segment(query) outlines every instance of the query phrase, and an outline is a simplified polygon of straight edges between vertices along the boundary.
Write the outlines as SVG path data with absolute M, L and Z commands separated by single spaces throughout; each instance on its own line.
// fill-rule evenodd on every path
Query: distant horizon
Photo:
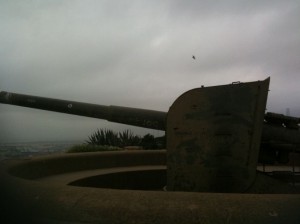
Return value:
M 0 142 L 0 146 L 6 144 L 22 144 L 33 143 L 31 144 L 35 143 L 37 144 L 52 143 L 76 143 L 76 142 L 80 143 L 80 142 L 84 143 L 86 141 L 84 140 L 56 140 L 49 140 L 33 141 L 29 140 L 27 141 L 23 141 L 7 142 Z
M 58 140 L 52 139 L 37 140 L 33 139 L 22 140 L 6 141 L 0 141 L 0 145 L 3 144 L 14 144 L 31 143 L 48 143 L 52 142 L 61 143 L 66 143 L 70 142 L 70 143 L 74 142 L 83 143 L 87 142 L 89 137 L 88 135 L 85 139 L 56 139 Z M 135 135 L 139 135 L 143 137 L 146 134 L 150 134 L 155 136 L 156 137 L 163 136 L 165 131 L 161 131 L 149 129 L 149 131 L 141 134 L 136 133 L 132 130 L 128 128 L 123 130 L 130 130 Z M 116 130 L 108 129 L 106 130 L 111 130 L 115 132 L 119 132 L 119 130 Z M 91 135 L 92 134 L 98 130 L 97 128 Z M 100 127 L 99 129 L 101 129 Z

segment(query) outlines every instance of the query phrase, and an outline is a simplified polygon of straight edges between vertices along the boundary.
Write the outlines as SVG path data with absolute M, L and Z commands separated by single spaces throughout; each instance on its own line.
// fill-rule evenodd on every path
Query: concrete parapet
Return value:
M 67 183 L 52 181 L 50 177 L 54 177 L 58 175 L 72 175 L 72 173 L 85 172 L 87 177 L 89 170 L 94 176 L 93 170 L 108 170 L 109 168 L 125 170 L 144 167 L 144 171 L 148 167 L 161 167 L 165 165 L 166 151 L 140 151 L 70 154 L 37 158 L 19 161 L 1 161 L 1 183 L 0 187 L 1 205 L 0 223 L 7 223 L 123 223 L 150 223 L 239 223 L 299 223 L 300 217 L 298 212 L 300 205 L 300 194 L 238 194 L 218 193 L 174 192 L 135 190 L 123 190 L 104 188 L 69 186 Z

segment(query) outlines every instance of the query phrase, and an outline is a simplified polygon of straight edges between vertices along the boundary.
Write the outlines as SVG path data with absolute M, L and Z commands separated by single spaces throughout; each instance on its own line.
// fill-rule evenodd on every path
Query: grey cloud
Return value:
M 0 1 L 0 90 L 109 105 L 110 104 L 154 109 L 167 111 L 172 102 L 185 91 L 203 85 L 207 86 L 231 83 L 235 81 L 251 81 L 264 79 L 271 75 L 271 90 L 268 101 L 268 110 L 283 113 L 288 106 L 294 116 L 300 116 L 299 100 L 300 64 L 298 63 L 300 48 L 299 40 L 300 2 L 291 0 L 287 1 L 176 1 L 33 1 Z M 7 139 L 29 139 L 37 135 L 44 138 L 58 139 L 55 130 L 67 130 L 65 138 L 82 139 L 97 127 L 125 128 L 116 124 L 85 118 L 75 117 L 0 105 L 0 124 L 8 128 L 4 137 L 0 137 L 0 141 Z M 46 127 L 42 137 L 39 127 Z M 35 131 L 31 134 L 25 133 L 25 129 Z M 78 126 L 82 126 L 82 132 L 76 131 Z M 8 120 L 13 120 L 15 125 L 9 125 Z M 196 60 L 191 59 L 192 55 L 196 55 Z M 24 123 L 24 116 L 28 117 Z

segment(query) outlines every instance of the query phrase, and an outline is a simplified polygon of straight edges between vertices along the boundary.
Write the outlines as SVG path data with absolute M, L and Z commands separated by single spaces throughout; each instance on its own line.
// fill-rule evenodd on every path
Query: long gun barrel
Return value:
M 113 122 L 147 128 L 159 130 L 165 130 L 165 124 L 166 112 L 125 107 L 115 106 L 106 106 L 94 104 L 79 102 L 56 99 L 35 96 L 13 93 L 6 92 L 2 91 L 0 94 L 0 103 L 32 108 L 63 113 L 95 118 L 107 120 Z

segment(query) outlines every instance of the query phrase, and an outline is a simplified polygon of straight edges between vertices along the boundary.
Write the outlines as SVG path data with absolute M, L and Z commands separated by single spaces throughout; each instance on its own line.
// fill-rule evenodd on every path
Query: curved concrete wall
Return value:
M 102 167 L 115 166 L 123 167 L 127 166 L 153 166 L 165 164 L 165 151 L 137 151 L 131 152 L 91 153 L 54 156 L 39 158 L 19 162 L 5 161 L 1 163 L 1 183 L 0 187 L 1 205 L 1 212 L 0 219 L 1 223 L 96 223 L 170 223 L 174 224 L 179 223 L 300 223 L 299 211 L 300 203 L 300 195 L 291 195 L 275 194 L 271 195 L 257 194 L 233 194 L 211 193 L 175 192 L 128 190 L 120 190 L 70 186 L 63 184 L 39 181 L 40 178 L 65 172 L 73 172 L 83 170 L 98 169 Z
M 135 151 L 112 151 L 104 152 L 82 153 L 76 153 L 64 154 L 34 158 L 30 160 L 18 161 L 15 163 L 9 164 L 8 169 L 9 173 L 15 176 L 27 179 L 36 179 L 44 177 L 63 173 L 97 169 L 117 167 L 123 167 L 155 165 L 166 165 L 166 150 L 144 150 L 146 151 L 137 150 Z

